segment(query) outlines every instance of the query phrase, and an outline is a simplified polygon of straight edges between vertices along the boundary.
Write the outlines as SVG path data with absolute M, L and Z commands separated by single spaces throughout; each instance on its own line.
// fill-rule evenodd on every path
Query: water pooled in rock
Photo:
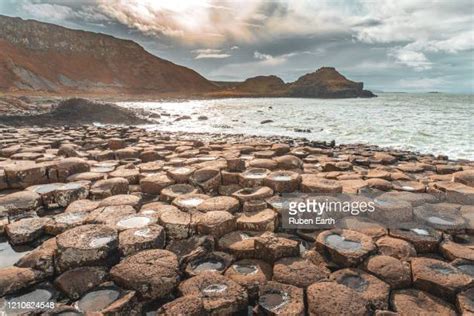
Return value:
M 453 225 L 453 221 L 449 219 L 440 217 L 441 216 L 431 216 L 427 218 L 430 223 L 441 225 Z
M 25 255 L 29 253 L 32 249 L 29 247 L 22 246 L 13 248 L 9 242 L 5 241 L 4 242 L 0 242 L 0 268 L 13 266 L 13 265 Z
M 456 270 L 453 268 L 446 266 L 436 265 L 432 265 L 430 268 L 435 271 L 445 275 L 453 274 L 456 273 Z
M 103 309 L 108 306 L 120 297 L 120 291 L 116 289 L 112 288 L 107 288 L 105 289 L 101 289 L 94 291 L 88 293 L 84 296 L 77 302 L 77 306 L 79 310 L 86 312 L 90 312 L 99 311 Z
M 465 264 L 457 266 L 458 269 L 467 274 L 473 277 L 474 277 L 474 264 Z
M 187 207 L 195 207 L 202 203 L 204 200 L 200 198 L 189 198 L 191 199 L 187 199 L 180 201 L 180 204 Z
M 203 293 L 206 294 L 210 294 L 221 293 L 225 291 L 228 287 L 227 285 L 223 284 L 211 284 L 202 290 Z
M 209 271 L 222 271 L 225 267 L 224 263 L 218 260 L 214 259 L 207 259 L 205 260 L 199 261 L 194 264 L 193 265 L 193 270 L 198 273 L 200 272 Z
M 136 217 L 132 217 L 120 220 L 116 225 L 122 228 L 140 228 L 146 226 L 150 223 L 150 218 L 143 216 L 134 216 Z
M 249 275 L 257 273 L 258 269 L 255 265 L 248 265 L 234 264 L 233 267 L 234 270 L 241 274 L 245 275 Z
M 418 228 L 412 228 L 414 229 L 410 229 L 410 230 L 418 235 L 428 236 L 430 235 L 429 233 L 426 229 Z
M 151 237 L 150 233 L 150 229 L 148 228 L 143 228 L 145 229 L 137 230 L 134 234 L 135 236 L 147 238 L 145 237 Z
M 343 237 L 339 235 L 335 234 L 333 234 L 326 237 L 326 242 L 332 247 L 344 250 L 349 250 L 356 251 L 362 248 L 362 246 L 360 242 L 347 240 Z
M 265 309 L 269 311 L 275 311 L 279 309 L 289 303 L 289 297 L 287 293 L 279 291 L 275 291 L 273 292 L 267 293 L 259 297 L 259 305 Z
M 91 239 L 89 243 L 89 246 L 94 248 L 98 248 L 103 246 L 113 240 L 113 237 L 111 236 L 106 236 L 104 237 L 99 237 Z
M 278 181 L 290 181 L 291 179 L 291 177 L 286 175 L 279 175 L 272 177 L 273 180 Z

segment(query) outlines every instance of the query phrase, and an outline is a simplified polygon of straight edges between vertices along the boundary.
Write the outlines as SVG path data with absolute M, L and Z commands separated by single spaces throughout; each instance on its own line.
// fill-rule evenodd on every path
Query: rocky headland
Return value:
M 176 98 L 195 97 L 206 98 L 229 97 L 288 97 L 335 98 L 374 97 L 371 92 L 363 89 L 363 83 L 350 81 L 330 67 L 323 67 L 312 73 L 307 74 L 292 83 L 286 83 L 276 76 L 260 76 L 248 79 L 243 82 L 211 82 L 193 70 L 152 55 L 135 42 L 116 38 L 108 35 L 70 29 L 47 23 L 4 16 L 0 16 L 0 93 L 11 94 L 19 96 L 27 95 L 70 96 L 74 95 L 123 97 L 132 96 L 146 98 Z
M 0 257 L 0 304 L 9 313 L 7 302 L 36 301 L 49 303 L 13 312 L 52 315 L 62 314 L 127 315 L 224 315 L 253 312 L 258 315 L 325 315 L 412 314 L 451 315 L 473 313 L 474 255 L 474 164 L 470 161 L 454 161 L 442 156 L 423 155 L 362 145 L 339 145 L 276 137 L 267 138 L 238 135 L 167 133 L 128 126 L 84 126 L 73 127 L 7 128 L 0 129 L 0 233 L 2 237 Z M 320 200 L 373 204 L 376 212 L 341 216 L 333 226 L 310 229 L 286 229 L 283 224 L 288 205 L 285 196 L 290 193 L 300 196 L 315 195 Z M 387 219 L 397 225 L 386 226 Z

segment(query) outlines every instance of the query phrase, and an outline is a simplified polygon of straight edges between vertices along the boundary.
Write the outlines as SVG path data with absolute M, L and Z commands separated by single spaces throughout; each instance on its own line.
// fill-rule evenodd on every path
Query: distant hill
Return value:
M 118 39 L 108 35 L 69 29 L 51 24 L 11 17 L 0 16 L 0 91 L 42 91 L 60 93 L 80 92 L 95 93 L 105 93 L 118 92 L 126 94 L 199 93 L 217 90 L 216 86 L 193 70 L 154 56 L 133 41 Z
M 186 97 L 259 97 L 264 96 L 281 97 L 339 98 L 375 96 L 369 91 L 363 90 L 363 83 L 350 81 L 331 67 L 323 67 L 312 73 L 304 75 L 292 83 L 285 83 L 278 76 L 259 76 L 247 79 L 243 82 L 212 82 L 190 69 L 152 55 L 135 42 L 116 38 L 103 34 L 70 29 L 51 24 L 0 15 L 0 92 L 27 94 L 38 93 L 61 95 L 84 95 Z

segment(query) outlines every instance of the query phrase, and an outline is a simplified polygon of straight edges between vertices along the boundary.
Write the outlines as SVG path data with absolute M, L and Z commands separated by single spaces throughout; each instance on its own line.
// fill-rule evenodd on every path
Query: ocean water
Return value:
M 291 98 L 239 98 L 204 100 L 190 100 L 179 102 L 122 102 L 118 105 L 134 108 L 140 108 L 159 113 L 167 113 L 171 116 L 161 116 L 157 124 L 147 126 L 147 128 L 170 131 L 208 132 L 221 133 L 240 133 L 265 136 L 276 135 L 303 137 L 312 140 L 327 141 L 334 140 L 338 143 L 352 144 L 357 143 L 372 144 L 387 147 L 410 150 L 423 153 L 444 154 L 454 159 L 467 159 L 474 160 L 474 95 L 459 95 L 435 93 L 418 94 L 398 93 L 380 93 L 377 98 L 365 99 L 313 99 Z M 176 121 L 177 116 L 189 115 L 192 119 Z M 208 116 L 208 120 L 197 120 L 200 115 Z M 272 120 L 272 123 L 260 124 L 265 120 Z M 302 132 L 297 130 L 310 130 L 310 132 Z

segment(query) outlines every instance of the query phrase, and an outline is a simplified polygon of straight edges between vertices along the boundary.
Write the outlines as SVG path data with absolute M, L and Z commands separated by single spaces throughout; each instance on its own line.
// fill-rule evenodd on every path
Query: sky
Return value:
M 474 93 L 474 0 L 372 0 L 330 0 L 326 1 L 282 0 L 241 0 L 237 1 L 205 0 L 0 0 L 0 14 L 38 20 L 76 29 L 99 32 L 136 41 L 150 52 L 160 57 L 191 68 L 211 80 L 240 81 L 256 75 L 277 75 L 288 83 L 323 66 L 333 66 L 351 80 L 364 82 L 366 88 L 378 91 L 399 91 L 416 92 L 437 91 L 457 93 Z

